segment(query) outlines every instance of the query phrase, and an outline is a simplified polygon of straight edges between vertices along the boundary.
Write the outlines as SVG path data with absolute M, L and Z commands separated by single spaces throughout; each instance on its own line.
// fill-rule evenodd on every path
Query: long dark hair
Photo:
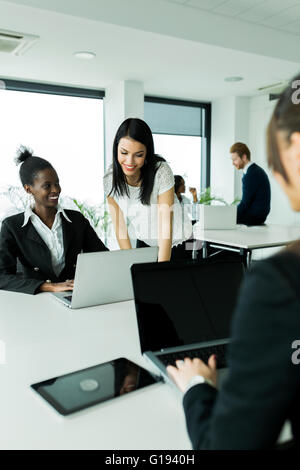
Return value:
M 176 195 L 178 191 L 178 190 L 181 185 L 183 181 L 183 177 L 180 175 L 174 175 L 174 183 L 175 181 L 174 189 Z
M 150 127 L 143 120 L 136 118 L 127 118 L 120 126 L 116 134 L 113 145 L 113 176 L 112 189 L 109 195 L 114 193 L 119 196 L 123 196 L 125 193 L 129 198 L 129 192 L 126 178 L 118 161 L 118 145 L 121 138 L 128 137 L 141 143 L 146 146 L 146 157 L 145 162 L 141 169 L 140 181 L 141 181 L 140 193 L 139 197 L 142 204 L 146 205 L 150 205 L 150 199 L 153 188 L 155 175 L 160 165 L 156 163 L 165 161 L 165 159 L 154 153 L 154 145 L 152 133 Z
M 284 131 L 287 143 L 289 143 L 291 135 L 295 132 L 300 132 L 300 107 L 299 90 L 296 90 L 298 84 L 298 88 L 299 88 L 300 80 L 300 74 L 299 74 L 292 79 L 286 89 L 281 94 L 275 108 L 267 130 L 267 146 L 268 164 L 271 169 L 282 175 L 282 176 L 288 184 L 289 180 L 280 158 L 280 154 L 277 139 L 277 131 Z

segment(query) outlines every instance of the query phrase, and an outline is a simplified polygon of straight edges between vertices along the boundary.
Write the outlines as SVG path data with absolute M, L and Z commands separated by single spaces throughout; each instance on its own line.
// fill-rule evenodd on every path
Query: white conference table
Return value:
M 300 226 L 265 225 L 259 226 L 253 226 L 249 227 L 244 225 L 237 225 L 235 229 L 231 230 L 205 230 L 201 229 L 198 223 L 193 226 L 193 235 L 195 240 L 199 240 L 203 242 L 203 258 L 207 257 L 209 247 L 222 249 L 237 252 L 242 256 L 247 266 L 251 263 L 252 250 L 284 246 L 300 238 Z
M 65 417 L 61 415 L 29 386 L 32 384 L 124 356 L 149 370 L 149 366 L 143 359 L 140 352 L 134 302 L 130 301 L 75 310 L 68 309 L 57 301 L 48 293 L 39 294 L 34 296 L 0 291 L 0 340 L 2 355 L 0 359 L 0 414 L 1 418 L 0 449 L 60 449 L 153 450 L 192 449 L 187 435 L 181 394 L 164 383 L 157 383 L 107 402 L 93 406 Z

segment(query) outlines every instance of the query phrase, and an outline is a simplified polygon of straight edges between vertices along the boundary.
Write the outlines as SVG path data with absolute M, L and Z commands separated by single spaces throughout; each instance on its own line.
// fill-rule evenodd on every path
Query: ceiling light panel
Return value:
M 188 0 L 186 4 L 186 5 L 196 7 L 200 9 L 211 10 L 212 10 L 220 5 L 227 2 L 223 0 Z
M 284 29 L 285 26 L 291 23 L 291 19 L 289 15 L 284 12 L 279 14 L 278 14 L 260 21 L 260 24 L 270 27 L 278 29 Z
M 79 52 L 74 52 L 74 56 L 79 59 L 90 60 L 95 58 L 96 56 L 96 54 L 92 52 L 88 51 L 77 51 Z
M 260 22 L 263 20 L 278 14 L 284 14 L 290 7 L 294 7 L 296 4 L 300 5 L 300 1 L 294 0 L 284 0 L 284 2 L 281 0 L 267 0 L 257 5 L 245 12 L 239 15 L 239 19 L 246 20 L 256 22 Z
M 262 3 L 262 0 L 251 0 L 253 1 L 245 0 L 229 0 L 227 1 L 216 8 L 214 10 L 215 13 L 222 14 L 228 16 L 235 16 L 239 15 L 256 6 Z
M 182 4 L 184 4 L 188 1 L 186 0 L 167 0 L 168 2 Z
M 298 20 L 294 22 L 285 26 L 284 25 L 284 30 L 288 32 L 290 32 L 296 34 L 300 34 L 300 20 Z

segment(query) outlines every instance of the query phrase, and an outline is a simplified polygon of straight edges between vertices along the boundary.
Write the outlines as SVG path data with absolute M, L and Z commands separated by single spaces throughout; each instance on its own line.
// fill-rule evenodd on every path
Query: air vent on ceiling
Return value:
M 258 88 L 257 90 L 262 94 L 269 94 L 269 99 L 270 101 L 278 99 L 278 98 L 282 92 L 286 87 L 288 83 L 289 82 L 282 81 L 273 84 Z
M 20 55 L 26 52 L 39 38 L 38 36 L 21 33 L 5 30 L 0 30 L 0 52 L 16 55 Z
M 277 83 L 276 83 L 269 85 L 258 88 L 258 91 L 262 92 L 266 91 L 267 92 L 272 89 L 274 89 L 278 87 L 283 85 L 283 82 L 279 82 Z

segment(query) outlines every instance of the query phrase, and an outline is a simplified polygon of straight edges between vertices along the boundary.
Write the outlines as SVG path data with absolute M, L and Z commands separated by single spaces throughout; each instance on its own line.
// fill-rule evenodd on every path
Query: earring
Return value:
M 33 208 L 34 206 L 34 198 L 32 194 L 30 194 L 28 198 L 28 204 L 30 208 Z

